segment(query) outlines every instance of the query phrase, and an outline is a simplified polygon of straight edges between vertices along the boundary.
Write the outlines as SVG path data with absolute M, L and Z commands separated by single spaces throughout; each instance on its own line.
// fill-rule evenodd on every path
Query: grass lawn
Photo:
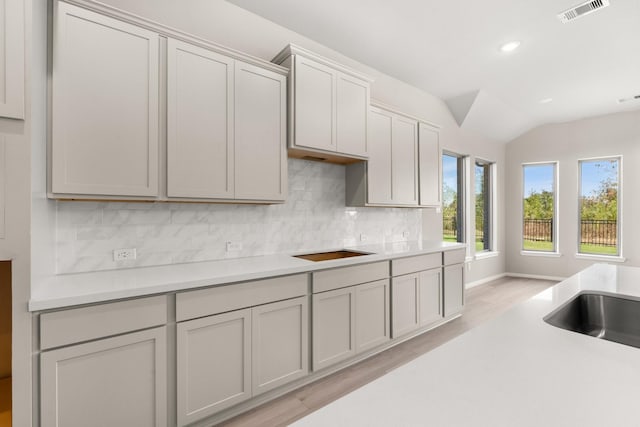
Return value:
M 445 235 L 444 237 L 443 235 L 443 241 L 450 242 L 457 242 L 457 238 L 454 236 L 449 236 Z
M 617 255 L 617 250 L 616 246 L 603 246 L 587 244 L 580 244 L 580 253 L 588 254 L 607 255 Z
M 553 242 L 543 241 L 523 240 L 523 250 L 540 251 L 553 251 Z
M 475 245 L 476 252 L 479 252 L 484 251 L 484 246 L 482 241 L 476 240 Z M 443 237 L 443 241 L 448 242 L 457 242 L 457 238 L 454 236 L 446 235 L 444 236 Z

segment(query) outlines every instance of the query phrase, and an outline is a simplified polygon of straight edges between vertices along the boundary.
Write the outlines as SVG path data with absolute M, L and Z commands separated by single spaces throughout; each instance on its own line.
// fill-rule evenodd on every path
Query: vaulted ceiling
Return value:
M 557 18 L 558 14 L 582 2 L 574 0 L 487 0 L 483 1 L 457 0 L 228 0 L 233 3 L 325 45 L 356 60 L 435 95 L 446 101 L 461 126 L 468 127 L 500 142 L 508 141 L 538 125 L 640 108 L 640 99 L 619 103 L 619 99 L 640 95 L 640 0 L 610 0 L 610 6 L 564 24 Z M 509 53 L 500 52 L 500 45 L 513 40 L 521 42 L 519 48 Z

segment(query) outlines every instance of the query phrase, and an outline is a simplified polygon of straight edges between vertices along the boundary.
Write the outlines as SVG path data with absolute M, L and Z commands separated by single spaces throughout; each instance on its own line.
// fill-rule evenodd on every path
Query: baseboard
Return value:
M 566 279 L 568 277 L 551 276 L 541 275 L 531 274 L 513 273 L 507 272 L 504 276 L 520 278 L 538 279 L 545 280 L 562 281 Z
M 469 289 L 478 286 L 507 276 L 507 273 L 502 273 L 500 274 L 488 277 L 471 282 L 465 284 L 465 289 Z

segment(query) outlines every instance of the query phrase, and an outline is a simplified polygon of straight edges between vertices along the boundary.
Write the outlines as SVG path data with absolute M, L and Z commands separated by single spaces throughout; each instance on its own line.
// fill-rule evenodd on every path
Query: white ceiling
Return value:
M 557 19 L 556 14 L 583 2 L 579 0 L 440 0 L 228 0 L 233 3 L 327 46 L 345 55 L 435 95 L 446 101 L 474 98 L 470 93 L 477 93 L 463 125 L 501 142 L 510 140 L 531 128 L 544 123 L 568 121 L 586 117 L 640 108 L 640 100 L 619 104 L 618 99 L 640 94 L 640 0 L 610 0 L 610 6 L 565 24 Z M 514 52 L 505 55 L 499 51 L 500 44 L 517 39 L 523 44 Z M 538 102 L 546 98 L 554 99 L 545 105 Z

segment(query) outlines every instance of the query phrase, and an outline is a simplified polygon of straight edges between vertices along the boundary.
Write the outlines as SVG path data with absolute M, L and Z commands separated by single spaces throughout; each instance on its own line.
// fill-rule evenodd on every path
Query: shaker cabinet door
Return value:
M 404 276 L 392 277 L 392 336 L 395 338 L 417 329 L 419 326 L 419 311 L 418 307 L 419 301 L 419 274 L 409 274 Z
M 211 51 L 180 41 L 169 39 L 167 57 L 167 193 L 168 197 L 204 198 L 234 198 L 233 171 L 234 160 L 233 153 L 233 98 L 234 60 Z
M 62 194 L 75 194 L 88 199 L 91 195 L 106 196 L 133 196 L 153 198 L 158 196 L 158 155 L 159 149 L 158 132 L 159 106 L 158 102 L 159 48 L 159 34 L 62 2 L 54 2 L 52 117 L 52 135 L 51 156 L 52 172 L 51 192 Z
M 167 425 L 167 398 L 166 327 L 153 329 L 42 352 L 41 357 L 41 423 L 43 427 L 84 427 L 88 426 L 107 427 L 117 426 L 128 427 L 158 427 Z
M 356 351 L 359 352 L 365 351 L 378 346 L 390 340 L 390 325 L 389 280 L 386 279 L 364 284 L 358 285 L 355 290 L 356 315 L 355 326 Z
M 367 127 L 369 104 L 369 83 L 339 72 L 336 79 L 336 148 L 338 152 L 348 154 L 366 157 L 368 155 L 367 136 Z
M 311 60 L 295 55 L 295 86 L 294 90 L 295 96 L 295 144 L 299 146 L 330 151 L 336 151 L 335 140 L 335 123 L 336 117 L 334 97 L 336 72 L 330 68 Z
M 439 136 L 439 130 L 420 122 L 419 127 L 419 153 L 418 157 L 419 177 L 419 203 L 423 206 L 441 206 L 441 171 L 442 157 L 440 149 Z
M 24 71 L 25 45 L 24 37 L 25 31 L 25 0 L 0 0 L 0 36 L 3 40 L 0 44 L 0 117 L 19 119 L 24 119 L 24 89 L 25 75 Z
M 355 307 L 353 287 L 313 294 L 313 319 L 312 323 L 313 355 L 313 371 L 318 370 L 336 363 L 355 355 Z
M 308 296 L 259 306 L 252 308 L 252 350 L 253 396 L 272 389 L 308 374 L 308 349 L 309 345 Z
M 444 315 L 448 316 L 462 312 L 464 305 L 464 264 L 456 264 L 450 266 L 444 267 Z
M 392 195 L 393 203 L 399 205 L 418 205 L 417 142 L 417 121 L 396 116 L 393 123 L 393 138 L 392 161 Z
M 287 191 L 286 122 L 286 76 L 262 69 L 252 65 L 237 61 L 235 67 L 235 198 L 250 200 L 285 200 Z
M 214 316 L 178 323 L 177 328 L 177 397 L 178 425 L 184 426 L 250 398 L 252 394 L 251 387 L 251 309 L 244 309 Z

